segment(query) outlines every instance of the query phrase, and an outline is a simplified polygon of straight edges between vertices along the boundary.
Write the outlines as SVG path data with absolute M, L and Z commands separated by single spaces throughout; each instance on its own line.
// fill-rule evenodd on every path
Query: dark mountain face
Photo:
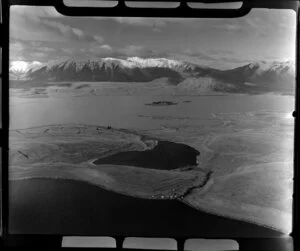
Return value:
M 198 87 L 203 89 L 203 85 L 208 85 L 204 88 L 216 91 L 251 93 L 278 92 L 293 93 L 295 89 L 295 65 L 291 62 L 261 62 L 248 64 L 231 70 L 219 70 L 201 66 L 178 60 L 162 58 L 154 58 L 144 59 L 135 57 L 135 58 L 122 59 L 108 58 L 82 61 L 70 60 L 58 61 L 30 68 L 27 72 L 22 75 L 22 78 L 31 81 L 89 81 L 126 82 L 147 82 L 162 78 L 168 79 L 168 82 L 177 85 L 183 83 L 189 83 L 188 79 L 210 79 L 210 85 L 198 81 Z M 13 70 L 11 73 L 13 77 Z
M 295 90 L 295 70 L 294 65 L 290 62 L 283 62 L 281 63 L 275 62 L 271 64 L 269 63 L 259 62 L 261 63 L 250 64 L 234 69 L 221 72 L 214 74 L 215 78 L 221 81 L 234 84 L 237 88 L 243 92 L 261 93 L 264 92 L 276 92 L 293 93 Z
M 47 70 L 47 66 L 41 68 L 35 71 L 29 71 L 26 77 L 32 80 L 57 81 L 101 81 L 124 82 L 148 82 L 154 80 L 158 78 L 166 77 L 174 81 L 179 82 L 183 79 L 182 75 L 176 70 L 164 67 L 150 67 L 142 68 L 136 67 L 132 68 L 122 67 L 118 65 L 114 65 L 111 67 L 107 67 L 103 64 L 102 66 L 97 65 L 92 68 L 87 65 L 83 66 L 80 70 L 76 69 L 76 65 L 72 63 L 69 67 L 59 66 L 54 66 Z

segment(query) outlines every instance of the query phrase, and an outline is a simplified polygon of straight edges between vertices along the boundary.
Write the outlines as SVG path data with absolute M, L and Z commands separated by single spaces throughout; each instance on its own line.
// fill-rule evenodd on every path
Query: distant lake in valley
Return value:
M 155 129 L 165 125 L 175 126 L 179 124 L 182 125 L 199 125 L 210 122 L 206 120 L 211 119 L 213 114 L 222 113 L 244 113 L 262 110 L 274 112 L 280 112 L 289 113 L 294 110 L 294 96 L 285 96 L 269 94 L 259 95 L 251 95 L 229 94 L 230 95 L 204 96 L 89 96 L 69 97 L 71 96 L 56 98 L 52 97 L 46 98 L 28 98 L 12 97 L 10 101 L 10 129 L 19 129 L 50 124 L 79 123 L 106 126 L 110 125 L 117 128 L 140 129 Z M 166 106 L 149 106 L 144 104 L 161 101 L 168 101 L 176 103 L 178 105 Z
M 57 124 L 83 124 L 136 130 L 138 134 L 147 135 L 174 142 L 185 143 L 200 151 L 200 165 L 213 169 L 217 180 L 219 175 L 224 175 L 255 163 L 256 157 L 244 160 L 244 156 L 255 156 L 262 155 L 262 162 L 273 162 L 273 149 L 280 149 L 276 154 L 278 159 L 286 162 L 290 160 L 289 152 L 285 153 L 283 149 L 292 149 L 293 121 L 291 115 L 296 101 L 293 96 L 269 94 L 254 95 L 236 94 L 194 95 L 179 96 L 171 95 L 82 95 L 76 96 L 68 94 L 64 96 L 32 97 L 10 96 L 10 129 L 19 129 Z M 229 217 L 214 215 L 195 208 L 197 201 L 191 206 L 175 200 L 147 200 L 119 194 L 82 182 L 58 179 L 40 179 L 11 180 L 10 230 L 14 233 L 48 233 L 89 234 L 102 233 L 104 225 L 111 225 L 110 231 L 117 229 L 121 235 L 123 230 L 133 234 L 136 228 L 147 225 L 151 230 L 142 232 L 146 235 L 152 233 L 188 235 L 218 236 L 263 237 L 279 236 L 281 232 L 243 221 L 235 220 L 233 216 Z M 226 192 L 227 183 L 218 188 L 216 183 L 215 187 Z M 269 195 L 281 190 L 271 187 Z M 218 197 L 218 189 L 213 195 L 222 202 L 222 196 Z M 266 172 L 258 172 L 254 174 L 261 177 Z M 132 230 L 127 228 L 129 224 L 134 224 Z M 266 202 L 257 200 L 253 204 Z M 259 147 L 262 151 L 254 151 Z M 287 187 L 282 181 L 282 187 Z M 145 105 L 154 103 L 159 105 Z M 234 186 L 228 188 L 234 190 Z

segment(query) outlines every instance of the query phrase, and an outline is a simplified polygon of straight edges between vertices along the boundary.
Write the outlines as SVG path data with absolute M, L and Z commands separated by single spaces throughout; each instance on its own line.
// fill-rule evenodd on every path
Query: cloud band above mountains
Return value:
M 61 56 L 83 57 L 88 58 L 93 56 L 104 57 L 138 56 L 143 57 L 153 57 L 176 54 L 190 61 L 201 63 L 206 60 L 207 65 L 213 66 L 220 61 L 219 65 L 228 63 L 232 66 L 238 63 L 260 60 L 291 60 L 295 59 L 296 16 L 294 12 L 286 10 L 255 10 L 245 17 L 234 19 L 191 19 L 169 18 L 132 18 L 116 17 L 112 18 L 104 17 L 67 17 L 60 14 L 52 7 L 42 7 L 12 6 L 11 11 L 10 39 L 11 45 L 10 55 L 12 61 L 16 60 L 45 62 L 56 59 Z

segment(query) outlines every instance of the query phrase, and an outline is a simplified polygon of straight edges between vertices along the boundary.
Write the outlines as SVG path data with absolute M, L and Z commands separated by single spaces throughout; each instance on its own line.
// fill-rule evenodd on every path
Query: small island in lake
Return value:
M 155 101 L 151 103 L 147 103 L 144 105 L 155 106 L 165 106 L 176 105 L 179 103 L 168 101 Z

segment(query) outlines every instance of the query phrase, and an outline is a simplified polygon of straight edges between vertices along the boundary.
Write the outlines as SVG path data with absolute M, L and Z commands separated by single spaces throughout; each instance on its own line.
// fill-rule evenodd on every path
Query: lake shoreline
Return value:
M 130 151 L 120 152 L 110 156 L 96 160 L 92 163 L 96 165 L 103 164 L 108 164 L 125 165 L 134 166 L 142 168 L 158 169 L 163 170 L 169 170 L 176 169 L 188 166 L 197 166 L 197 156 L 200 155 L 200 152 L 193 148 L 187 145 L 173 142 L 169 141 L 161 141 L 163 140 L 157 142 L 157 143 L 152 149 L 148 149 L 143 151 Z
M 146 200 L 122 195 L 87 184 L 81 181 L 59 180 L 54 180 L 42 178 L 28 180 L 10 181 L 11 196 L 10 205 L 10 233 L 43 234 L 57 233 L 62 234 L 102 234 L 116 231 L 120 234 L 124 233 L 133 234 L 174 234 L 195 236 L 198 233 L 205 236 L 212 235 L 215 237 L 219 235 L 247 237 L 254 236 L 277 237 L 283 235 L 279 232 L 252 224 L 217 216 L 197 210 L 185 205 L 180 201 Z M 205 224 L 206 233 L 198 227 Z M 148 225 L 150 228 L 139 229 L 141 225 Z M 210 225 L 218 225 L 217 229 Z

